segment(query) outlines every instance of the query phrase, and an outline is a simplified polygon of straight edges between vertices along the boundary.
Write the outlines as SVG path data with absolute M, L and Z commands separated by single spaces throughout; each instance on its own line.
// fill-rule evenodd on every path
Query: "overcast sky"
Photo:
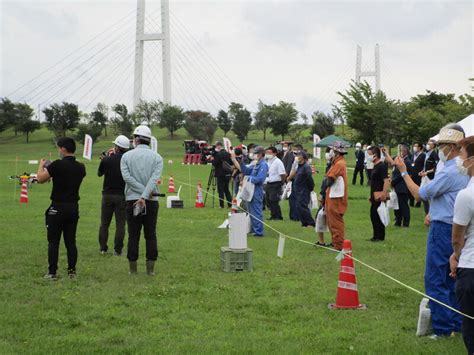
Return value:
M 268 102 L 286 101 L 295 102 L 299 110 L 308 113 L 317 109 L 327 111 L 337 99 L 336 91 L 344 89 L 355 74 L 356 44 L 363 47 L 363 70 L 373 70 L 375 44 L 380 43 L 382 88 L 392 98 L 404 100 L 427 89 L 462 94 L 469 91 L 468 77 L 474 76 L 473 32 L 474 12 L 472 1 L 343 1 L 175 1 L 171 0 L 172 67 L 173 102 L 187 107 L 215 111 L 231 100 L 239 101 L 253 109 L 258 99 Z M 75 102 L 84 110 L 90 111 L 97 100 L 111 104 L 121 101 L 131 106 L 133 87 L 133 61 L 136 1 L 8 1 L 0 0 L 1 44 L 0 97 L 10 95 L 12 99 L 26 101 L 37 107 L 64 100 Z M 145 43 L 144 99 L 161 99 L 161 48 L 159 43 Z M 159 2 L 147 1 L 148 31 L 159 30 Z M 51 69 L 16 92 L 12 92 L 55 64 Z

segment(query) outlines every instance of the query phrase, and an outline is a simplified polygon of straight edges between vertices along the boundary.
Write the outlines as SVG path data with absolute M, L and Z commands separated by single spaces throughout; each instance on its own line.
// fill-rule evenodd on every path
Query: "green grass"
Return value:
M 85 163 L 88 174 L 81 188 L 80 219 L 78 230 L 78 279 L 72 282 L 65 277 L 65 249 L 61 244 L 59 270 L 62 277 L 58 282 L 45 282 L 41 278 L 47 268 L 47 246 L 44 222 L 44 212 L 49 202 L 50 184 L 33 185 L 29 193 L 30 204 L 19 205 L 19 191 L 7 177 L 15 173 L 15 159 L 26 160 L 56 155 L 49 133 L 44 130 L 31 134 L 31 144 L 23 144 L 23 137 L 13 138 L 11 132 L 0 133 L 0 212 L 1 218 L 0 257 L 0 353 L 144 353 L 169 352 L 336 353 L 465 353 L 461 337 L 434 341 L 415 336 L 419 296 L 356 263 L 360 301 L 368 305 L 368 311 L 329 311 L 326 305 L 335 301 L 339 265 L 333 253 L 287 239 L 284 259 L 277 258 L 277 234 L 267 229 L 265 239 L 249 238 L 249 247 L 254 250 L 254 272 L 230 274 L 220 272 L 219 249 L 227 244 L 227 232 L 216 228 L 227 214 L 216 208 L 194 209 L 195 188 L 184 188 L 185 210 L 160 209 L 158 227 L 159 258 L 155 278 L 144 275 L 144 244 L 142 238 L 138 277 L 129 277 L 127 259 L 99 256 L 97 237 L 99 222 L 102 179 L 96 176 L 99 152 L 109 146 L 112 137 L 105 138 L 94 147 L 94 160 Z M 388 228 L 386 242 L 375 244 L 365 241 L 372 236 L 366 187 L 350 186 L 349 208 L 346 217 L 346 237 L 353 241 L 354 256 L 423 291 L 424 256 L 427 231 L 422 224 L 422 209 L 412 210 L 412 226 L 408 229 Z M 156 130 L 160 152 L 165 160 L 164 176 L 173 175 L 177 186 L 183 181 L 195 184 L 199 180 L 207 183 L 209 166 L 181 166 L 183 132 L 174 140 L 169 140 L 164 132 Z M 308 241 L 315 241 L 315 233 L 286 220 L 270 224 L 285 233 Z M 36 167 L 20 161 L 16 172 L 35 171 Z M 261 141 L 260 134 L 253 132 L 249 141 Z M 287 202 L 282 207 L 287 216 Z

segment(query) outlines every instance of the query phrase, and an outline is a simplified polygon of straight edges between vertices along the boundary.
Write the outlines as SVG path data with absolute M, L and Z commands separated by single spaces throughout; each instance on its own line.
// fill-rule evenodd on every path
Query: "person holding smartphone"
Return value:
M 141 229 L 143 228 L 146 245 L 146 270 L 148 275 L 154 275 L 154 269 L 158 254 L 156 229 L 159 205 L 157 196 L 153 196 L 157 188 L 157 183 L 163 171 L 163 160 L 161 156 L 150 148 L 150 144 L 152 135 L 149 127 L 141 125 L 134 130 L 133 136 L 134 138 L 133 143 L 135 148 L 123 154 L 120 164 L 121 173 L 125 184 L 125 199 L 127 203 L 126 209 L 128 230 L 128 246 L 127 257 L 129 261 L 129 274 L 137 274 L 137 262 L 139 255 L 139 242 Z

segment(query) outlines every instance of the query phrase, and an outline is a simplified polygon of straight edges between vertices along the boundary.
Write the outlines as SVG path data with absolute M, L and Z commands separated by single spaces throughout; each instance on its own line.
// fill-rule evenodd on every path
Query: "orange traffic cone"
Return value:
M 236 197 L 235 196 L 232 200 L 231 213 L 237 213 L 238 211 L 238 206 Z
M 197 189 L 196 199 L 195 206 L 197 208 L 203 208 L 205 207 L 203 199 L 202 187 L 201 182 L 198 182 Z
M 28 180 L 22 178 L 21 181 L 21 188 L 20 203 L 28 203 L 29 199 L 28 198 Z
M 172 176 L 170 176 L 169 181 L 168 193 L 173 193 L 177 192 L 175 190 L 174 180 Z
M 327 306 L 331 309 L 367 309 L 367 306 L 359 303 L 358 291 L 357 284 L 352 256 L 352 248 L 350 240 L 344 240 L 343 248 L 344 256 L 343 260 L 341 261 L 338 285 L 336 300 L 336 304 L 330 304 Z

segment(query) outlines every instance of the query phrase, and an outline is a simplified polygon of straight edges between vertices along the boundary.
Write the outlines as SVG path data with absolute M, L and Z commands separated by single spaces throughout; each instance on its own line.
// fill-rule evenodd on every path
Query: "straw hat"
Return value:
M 335 141 L 330 147 L 331 148 L 335 151 L 344 154 L 348 153 L 347 152 L 346 148 L 343 143 L 339 141 Z

